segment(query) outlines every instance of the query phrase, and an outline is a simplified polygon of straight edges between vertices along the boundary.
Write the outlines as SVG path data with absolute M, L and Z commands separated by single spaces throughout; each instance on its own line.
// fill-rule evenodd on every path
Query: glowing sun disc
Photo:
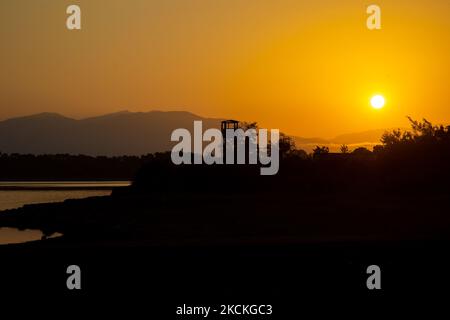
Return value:
M 385 100 L 383 96 L 379 95 L 376 95 L 372 97 L 370 102 L 372 107 L 376 109 L 382 109 L 385 104 Z

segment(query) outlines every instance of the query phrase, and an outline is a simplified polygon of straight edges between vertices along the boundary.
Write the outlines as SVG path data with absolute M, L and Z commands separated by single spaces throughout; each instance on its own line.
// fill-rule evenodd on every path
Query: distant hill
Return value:
M 380 139 L 384 132 L 390 129 L 378 129 L 366 131 L 339 135 L 334 138 L 330 139 L 314 138 L 308 138 L 294 137 L 297 148 L 303 149 L 308 152 L 310 152 L 317 146 L 327 146 L 331 152 L 339 152 L 341 146 L 344 144 L 348 145 L 349 149 L 353 150 L 359 147 L 363 147 L 371 149 L 376 145 L 380 144 Z
M 221 119 L 204 118 L 188 112 L 163 112 L 159 111 L 143 112 L 133 112 L 123 111 L 117 113 L 77 120 L 65 117 L 55 113 L 44 113 L 18 118 L 14 118 L 0 122 L 0 151 L 6 153 L 56 154 L 61 153 L 111 156 L 116 155 L 137 155 L 170 150 L 173 144 L 169 141 L 171 133 L 175 128 L 193 128 L 193 120 L 202 120 L 205 128 L 215 127 L 220 128 Z
M 170 150 L 174 143 L 170 142 L 170 133 L 177 128 L 193 129 L 193 120 L 202 120 L 205 128 L 220 128 L 220 122 L 224 119 L 214 118 L 206 118 L 187 112 L 165 112 L 161 111 L 137 112 L 122 111 L 120 112 L 78 120 L 66 117 L 56 113 L 42 113 L 29 116 L 13 118 L 0 122 L 0 152 L 8 153 L 35 154 L 76 154 L 112 156 L 117 155 L 139 155 Z M 341 135 L 333 139 L 294 137 L 297 147 L 310 152 L 316 145 L 327 146 L 333 151 L 338 151 L 341 144 L 348 144 L 351 150 L 361 145 L 370 148 L 377 144 L 384 130 L 373 130 L 364 132 Z
M 379 129 L 375 130 L 372 130 L 355 133 L 343 134 L 336 137 L 330 140 L 331 142 L 336 143 L 353 143 L 351 144 L 360 143 L 370 143 L 379 142 L 381 137 L 386 130 L 387 129 Z

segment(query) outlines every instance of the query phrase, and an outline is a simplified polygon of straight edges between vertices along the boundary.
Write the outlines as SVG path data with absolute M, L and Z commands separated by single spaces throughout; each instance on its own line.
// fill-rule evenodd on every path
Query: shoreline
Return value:
M 47 181 L 31 181 L 0 181 L 0 191 L 57 191 L 64 190 L 62 191 L 93 190 L 112 190 L 115 188 L 131 186 L 132 181 L 128 180 L 101 180 L 89 181 L 83 180 L 77 181 L 73 180 Z

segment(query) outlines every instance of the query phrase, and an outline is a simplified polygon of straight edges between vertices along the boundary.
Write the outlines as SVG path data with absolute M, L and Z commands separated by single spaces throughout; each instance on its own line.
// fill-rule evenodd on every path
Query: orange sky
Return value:
M 55 112 L 78 118 L 127 109 L 131 111 L 166 110 L 186 110 L 208 117 L 224 117 L 258 121 L 262 127 L 277 128 L 294 135 L 330 137 L 343 133 L 407 125 L 406 114 L 418 118 L 425 117 L 436 122 L 450 123 L 450 0 L 407 0 L 375 1 L 382 9 L 382 31 L 369 31 L 366 27 L 366 7 L 373 2 L 357 0 L 335 1 L 327 0 L 130 0 L 38 0 L 2 0 L 0 4 L 1 67 L 0 84 L 0 119 L 45 111 Z M 70 4 L 80 4 L 82 11 L 82 31 L 68 31 L 65 27 L 66 7 Z M 369 98 L 376 93 L 383 94 L 388 102 L 382 110 L 370 109 Z

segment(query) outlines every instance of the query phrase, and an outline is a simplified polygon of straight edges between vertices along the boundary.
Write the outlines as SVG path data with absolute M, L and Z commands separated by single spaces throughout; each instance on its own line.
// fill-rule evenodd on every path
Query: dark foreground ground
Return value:
M 151 319 L 198 319 L 202 316 L 177 317 L 176 308 L 183 305 L 210 306 L 219 310 L 222 304 L 271 304 L 277 316 L 282 319 L 300 318 L 305 310 L 312 309 L 317 314 L 342 311 L 349 312 L 362 306 L 372 313 L 388 305 L 397 305 L 406 299 L 410 311 L 431 299 L 437 305 L 448 300 L 450 288 L 449 227 L 450 202 L 447 193 L 409 194 L 390 194 L 361 191 L 357 192 L 310 194 L 299 195 L 283 193 L 283 197 L 271 201 L 269 193 L 205 193 L 141 194 L 117 193 L 113 196 L 68 201 L 57 204 L 34 205 L 1 213 L 0 226 L 42 229 L 48 236 L 57 231 L 65 236 L 33 243 L 0 247 L 0 283 L 3 297 L 17 301 L 40 301 L 41 306 L 56 304 L 81 307 L 86 305 L 109 312 L 121 309 L 131 312 L 141 311 Z M 82 290 L 72 292 L 66 288 L 67 267 L 74 264 L 82 269 Z M 367 290 L 367 268 L 370 264 L 381 267 L 381 290 Z M 270 319 L 275 317 L 223 316 L 217 314 L 218 319 Z
M 57 240 L 49 240 L 46 245 L 29 245 L 0 247 L 0 280 L 4 308 L 10 300 L 20 301 L 23 305 L 33 301 L 50 310 L 55 306 L 67 306 L 68 310 L 79 311 L 86 307 L 108 313 L 123 312 L 138 313 L 150 319 L 199 319 L 203 317 L 176 317 L 176 307 L 184 305 L 210 306 L 219 310 L 222 304 L 272 304 L 275 315 L 271 317 L 239 316 L 221 316 L 217 314 L 208 318 L 229 319 L 281 319 L 302 318 L 307 310 L 312 311 L 318 316 L 324 314 L 350 314 L 363 307 L 370 314 L 383 311 L 388 306 L 402 307 L 409 312 L 422 307 L 431 300 L 436 306 L 445 307 L 448 299 L 450 262 L 448 258 L 448 243 L 421 242 L 355 243 L 335 243 L 271 246 L 241 246 L 135 247 L 73 246 L 63 245 Z M 80 265 L 82 272 L 82 290 L 69 292 L 66 287 L 66 267 L 72 264 Z M 380 265 L 382 290 L 371 291 L 366 288 L 366 267 L 372 264 Z

